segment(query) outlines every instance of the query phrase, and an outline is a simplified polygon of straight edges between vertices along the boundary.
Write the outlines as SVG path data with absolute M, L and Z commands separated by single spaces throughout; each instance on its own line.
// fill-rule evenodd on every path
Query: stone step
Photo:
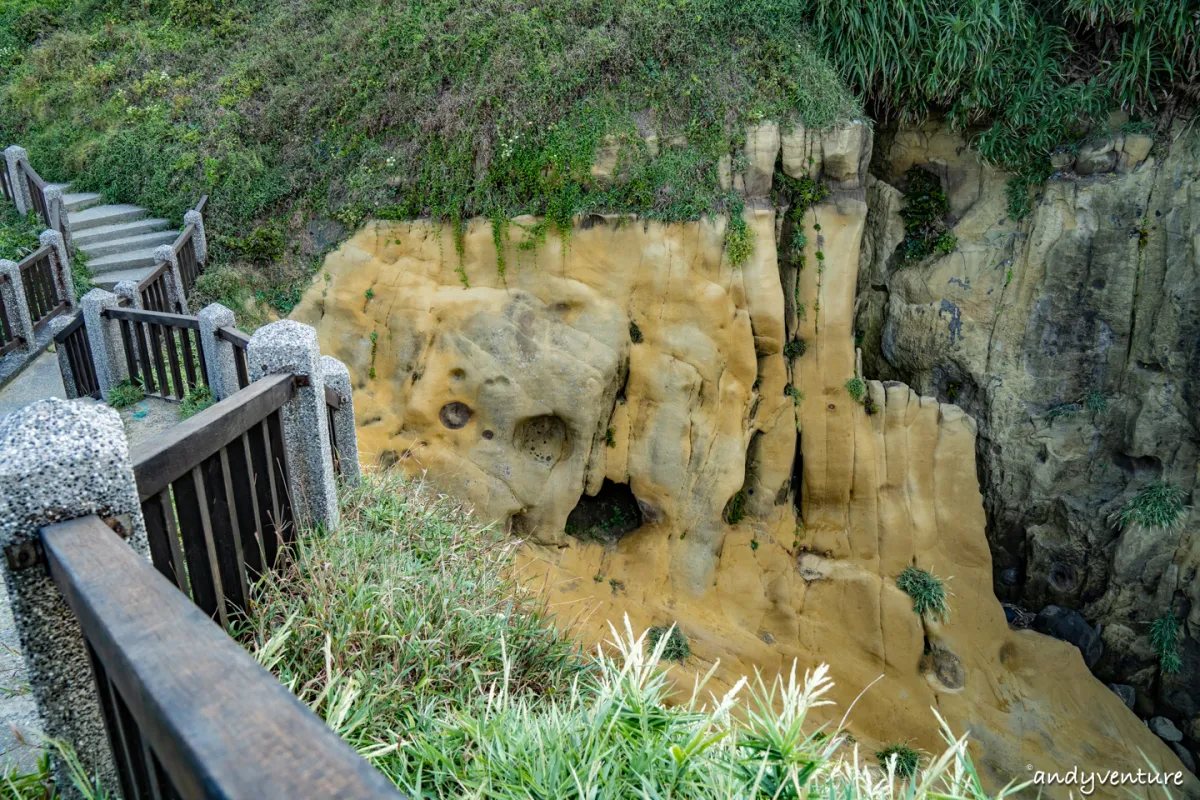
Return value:
M 97 193 L 69 193 L 63 192 L 63 198 L 64 204 L 68 212 L 80 211 L 99 204 L 102 200 L 102 196 Z
M 92 278 L 92 284 L 105 290 L 112 291 L 119 282 L 126 280 L 132 280 L 139 283 L 153 271 L 153 266 L 113 271 L 97 275 Z
M 55 188 L 60 190 L 64 195 L 67 194 L 72 184 L 68 182 L 69 183 L 51 183 L 47 184 L 47 188 Z
M 145 218 L 132 222 L 122 223 L 91 228 L 77 232 L 73 230 L 72 235 L 75 245 L 81 249 L 87 249 L 92 245 L 117 239 L 122 239 L 146 234 L 167 229 L 170 224 L 168 220 L 159 218 Z
M 147 211 L 140 207 L 128 204 L 107 205 L 96 206 L 80 211 L 69 213 L 68 218 L 72 232 L 81 231 L 93 228 L 138 220 L 147 216 Z
M 94 275 L 153 266 L 155 264 L 154 255 L 155 248 L 142 249 L 124 252 L 89 260 L 87 266 Z
M 178 231 L 172 230 L 161 230 L 122 238 L 110 239 L 98 242 L 88 241 L 81 244 L 76 242 L 77 246 L 91 258 L 98 258 L 126 252 L 155 248 L 159 246 L 172 244 L 178 236 Z

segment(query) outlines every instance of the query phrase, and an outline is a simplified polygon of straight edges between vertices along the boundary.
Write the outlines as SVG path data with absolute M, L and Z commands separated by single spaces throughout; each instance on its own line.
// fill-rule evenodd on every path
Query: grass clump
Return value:
M 145 392 L 140 383 L 135 383 L 126 378 L 110 388 L 105 400 L 112 407 L 118 409 L 129 407 L 139 402 L 145 398 Z
M 669 626 L 658 626 L 649 628 L 646 635 L 646 647 L 653 653 L 657 650 L 659 659 L 683 662 L 691 653 L 689 642 L 676 622 Z M 666 642 L 662 641 L 665 636 Z
M 901 211 L 906 233 L 900 248 L 905 261 L 917 261 L 935 253 L 944 255 L 953 251 L 957 245 L 957 238 L 948 228 L 944 220 L 950 206 L 938 176 L 918 166 L 912 166 L 904 175 L 910 186 L 905 196 L 905 206 Z
M 1177 673 L 1183 665 L 1180 654 L 1180 626 L 1172 611 L 1168 610 L 1164 616 L 1151 623 L 1151 643 L 1159 657 L 1160 669 L 1165 673 Z
M 1144 487 L 1109 518 L 1122 530 L 1134 525 L 1149 529 L 1172 530 L 1180 524 L 1185 514 L 1186 508 L 1185 503 L 1186 495 L 1182 489 L 1162 480 L 1156 480 Z
M 855 402 L 862 402 L 867 393 L 867 387 L 865 381 L 859 377 L 854 377 L 846 382 L 845 387 Z
M 875 753 L 876 757 L 885 768 L 894 770 L 894 774 L 898 777 L 905 780 L 913 778 L 917 773 L 921 760 L 919 752 L 905 744 L 892 744 Z
M 949 609 L 944 581 L 929 571 L 915 566 L 908 566 L 897 578 L 897 586 L 913 599 L 913 611 L 923 618 L 928 614 L 931 619 L 944 621 L 949 615 Z
M 786 358 L 793 359 L 801 357 L 806 353 L 807 347 L 807 342 L 802 338 L 797 338 L 788 341 L 784 346 L 783 351 Z
M 729 499 L 723 511 L 723 517 L 726 523 L 730 525 L 736 525 L 746 517 L 746 496 L 744 491 L 739 491 Z
M 40 218 L 33 212 L 23 216 L 18 213 L 14 205 L 0 197 L 0 258 L 18 262 L 40 247 L 39 234 L 45 227 Z M 0 161 L 0 169 L 5 168 Z
M 182 400 L 179 407 L 179 420 L 185 420 L 214 404 L 216 400 L 208 386 L 204 385 L 197 385 L 189 389 Z
M 730 213 L 725 242 L 725 248 L 730 264 L 734 267 L 742 266 L 754 252 L 754 234 L 747 225 L 741 213 Z

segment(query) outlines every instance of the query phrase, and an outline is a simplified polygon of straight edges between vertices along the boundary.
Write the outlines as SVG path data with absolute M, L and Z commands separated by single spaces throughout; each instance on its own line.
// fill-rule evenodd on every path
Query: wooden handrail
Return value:
M 94 515 L 44 527 L 40 535 L 51 576 L 74 615 L 107 680 L 98 689 L 107 694 L 109 681 L 122 702 L 107 723 L 124 734 L 120 740 L 141 742 L 153 757 L 129 747 L 129 762 L 144 764 L 146 780 L 158 789 L 153 795 L 193 798 L 400 798 L 395 788 L 184 595 Z M 159 786 L 165 777 L 170 787 Z
M 165 433 L 135 447 L 131 455 L 136 483 L 142 502 L 156 494 L 204 460 L 226 446 L 252 426 L 286 403 L 294 391 L 294 377 L 288 372 L 269 376 L 252 384 L 178 424 Z
M 27 174 L 28 178 L 32 180 L 38 188 L 44 191 L 47 185 L 46 183 L 28 161 L 24 161 L 22 164 L 22 170 Z
M 209 198 L 208 195 L 203 195 L 197 203 L 193 210 L 194 210 L 202 214 Z
M 340 394 L 327 385 L 324 388 L 325 399 L 328 407 L 335 409 L 340 409 L 342 400 Z
M 170 266 L 169 262 L 161 262 L 156 268 L 138 283 L 137 290 L 140 292 L 144 290 L 156 280 L 165 272 L 169 270 Z
M 233 327 L 223 327 L 216 331 L 217 337 L 240 349 L 244 350 L 248 349 L 250 338 L 249 336 Z
M 181 232 L 172 245 L 174 252 L 178 254 L 187 241 L 195 234 L 195 225 L 187 225 Z
M 54 249 L 49 245 L 44 245 L 26 256 L 17 263 L 20 270 L 25 270 L 44 257 Z
M 151 323 L 173 327 L 199 330 L 199 318 L 171 313 L 129 308 L 108 308 L 101 311 L 101 316 L 110 319 L 124 319 L 134 322 Z
M 63 343 L 70 335 L 84 324 L 84 319 L 81 311 L 75 317 L 66 327 L 54 335 L 53 340 L 57 343 Z

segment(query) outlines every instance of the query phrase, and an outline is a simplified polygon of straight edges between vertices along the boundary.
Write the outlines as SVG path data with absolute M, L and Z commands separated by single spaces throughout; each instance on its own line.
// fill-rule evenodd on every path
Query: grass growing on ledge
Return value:
M 909 779 L 916 775 L 920 765 L 920 754 L 914 749 L 904 744 L 892 744 L 877 752 L 875 754 L 881 765 L 888 767 L 894 762 L 894 774 L 901 779 Z
M 216 400 L 208 386 L 201 385 L 194 387 L 188 391 L 179 406 L 179 420 L 185 420 L 214 404 Z
M 1186 508 L 1185 503 L 1186 495 L 1182 489 L 1163 480 L 1156 480 L 1144 487 L 1109 518 L 1122 529 L 1135 525 L 1145 528 L 1171 530 L 1178 526 L 1184 517 Z
M 1165 673 L 1177 673 L 1182 666 L 1182 662 L 1179 651 L 1180 647 L 1179 642 L 1180 626 L 1172 611 L 1168 611 L 1163 617 L 1154 621 L 1151 625 L 1151 642 L 1159 657 L 1160 669 Z
M 929 571 L 918 567 L 909 566 L 897 577 L 897 586 L 912 598 L 914 612 L 923 617 L 928 614 L 931 618 L 945 620 L 950 615 L 944 581 Z
M 691 653 L 690 646 L 687 638 L 676 622 L 670 626 L 654 626 L 647 631 L 646 646 L 651 651 L 657 650 L 662 639 L 666 636 L 667 640 L 661 651 L 661 658 L 672 661 L 684 661 Z
M 142 385 L 131 382 L 127 377 L 112 387 L 107 394 L 106 401 L 112 407 L 118 409 L 129 407 L 139 402 L 145 398 L 145 393 Z

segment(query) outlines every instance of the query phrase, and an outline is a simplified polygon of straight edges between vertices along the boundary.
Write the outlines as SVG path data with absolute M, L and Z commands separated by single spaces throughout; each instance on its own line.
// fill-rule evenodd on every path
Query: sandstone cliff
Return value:
M 683 680 L 720 660 L 719 683 L 748 672 L 830 662 L 839 680 L 839 716 L 863 688 L 883 676 L 856 704 L 848 725 L 866 751 L 904 739 L 932 751 L 940 744 L 931 707 L 973 737 L 980 770 L 995 787 L 1036 770 L 1139 768 L 1139 748 L 1164 769 L 1179 770 L 1179 761 L 1114 694 L 1088 672 L 1077 647 L 1009 626 L 992 589 L 992 564 L 975 464 L 976 422 L 957 407 L 893 382 L 867 382 L 868 403 L 854 401 L 845 384 L 856 376 L 855 311 L 860 259 L 870 270 L 882 223 L 867 205 L 879 193 L 866 173 L 872 136 L 864 125 L 833 132 L 780 129 L 768 123 L 747 135 L 746 172 L 730 178 L 748 197 L 744 218 L 756 241 L 752 257 L 735 268 L 724 255 L 725 219 L 670 225 L 600 215 L 579 220 L 567 237 L 533 237 L 534 219 L 517 219 L 503 238 L 503 276 L 490 223 L 472 220 L 458 245 L 450 230 L 426 222 L 369 224 L 330 258 L 294 315 L 320 330 L 322 350 L 347 362 L 356 382 L 356 411 L 363 459 L 427 476 L 528 539 L 521 565 L 545 591 L 560 620 L 595 642 L 607 632 L 606 621 L 627 612 L 638 625 L 680 624 L 693 653 L 676 671 Z M 803 260 L 777 257 L 776 241 L 795 238 L 768 198 L 776 158 L 789 175 L 822 177 L 834 192 L 804 214 Z M 917 616 L 895 577 L 910 564 L 949 578 L 951 616 L 942 621 Z
M 1105 650 L 1093 670 L 1105 681 L 1134 686 L 1139 714 L 1169 716 L 1188 737 L 1182 746 L 1200 749 L 1200 542 L 1194 511 L 1175 530 L 1116 529 L 1109 516 L 1152 479 L 1164 479 L 1192 494 L 1200 467 L 1200 257 L 1197 253 L 1200 139 L 1186 124 L 1176 124 L 1153 146 L 1150 136 L 1133 133 L 1102 137 L 1055 158 L 1057 168 L 1027 221 L 1007 220 L 1003 176 L 986 168 L 958 137 L 934 125 L 881 134 L 871 187 L 870 235 L 859 277 L 858 323 L 867 374 L 904 380 L 923 393 L 954 400 L 980 422 L 979 462 L 998 594 L 1033 613 L 1051 604 L 1080 610 L 1100 630 Z M 938 174 L 946 187 L 959 250 L 947 256 L 907 267 L 895 249 L 902 235 L 904 171 L 916 163 Z M 1161 671 L 1150 638 L 1150 623 L 1169 613 L 1186 620 L 1180 641 L 1183 667 L 1175 673 Z

